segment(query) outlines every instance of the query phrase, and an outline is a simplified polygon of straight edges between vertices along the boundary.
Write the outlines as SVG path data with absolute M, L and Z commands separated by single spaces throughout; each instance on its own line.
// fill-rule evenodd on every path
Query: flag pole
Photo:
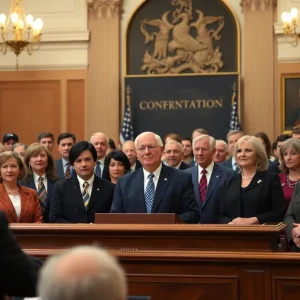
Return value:
M 132 90 L 130 86 L 128 85 L 126 88 L 126 102 L 130 109 L 131 98 L 131 94 Z

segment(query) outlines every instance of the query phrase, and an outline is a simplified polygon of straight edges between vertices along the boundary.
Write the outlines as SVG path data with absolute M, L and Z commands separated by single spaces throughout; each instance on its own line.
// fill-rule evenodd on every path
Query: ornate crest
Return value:
M 222 55 L 218 46 L 214 50 L 214 41 L 221 39 L 220 33 L 225 24 L 223 16 L 205 16 L 201 10 L 196 10 L 196 18 L 193 17 L 192 0 L 173 0 L 171 4 L 175 7 L 173 12 L 169 11 L 165 12 L 160 19 L 149 20 L 145 19 L 141 21 L 140 28 L 145 37 L 145 44 L 150 46 L 153 42 L 154 46 L 153 54 L 148 48 L 145 52 L 141 69 L 149 74 L 176 74 L 188 71 L 194 73 L 208 73 L 217 72 L 223 66 Z M 207 26 L 216 23 L 215 28 L 208 29 Z M 196 32 L 195 37 L 191 35 L 191 32 Z M 170 15 L 173 19 L 169 22 Z M 152 30 L 150 34 L 148 30 Z

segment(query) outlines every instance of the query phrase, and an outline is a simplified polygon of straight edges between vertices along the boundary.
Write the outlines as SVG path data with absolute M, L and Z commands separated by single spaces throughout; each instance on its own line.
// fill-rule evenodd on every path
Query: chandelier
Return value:
M 286 37 L 287 42 L 291 43 L 295 48 L 298 44 L 298 39 L 300 38 L 300 34 L 298 34 L 296 30 L 299 20 L 299 13 L 297 8 L 292 8 L 290 12 L 284 12 L 281 14 L 281 18 L 283 23 L 284 34 Z
M 43 21 L 39 18 L 34 21 L 33 16 L 29 14 L 26 16 L 23 4 L 23 0 L 12 0 L 10 10 L 8 17 L 4 14 L 0 14 L 0 26 L 2 41 L 0 39 L 0 51 L 5 55 L 7 52 L 7 48 L 14 52 L 17 58 L 20 53 L 26 48 L 29 55 L 31 55 L 33 51 L 38 49 L 40 44 L 41 38 L 41 33 L 43 25 Z

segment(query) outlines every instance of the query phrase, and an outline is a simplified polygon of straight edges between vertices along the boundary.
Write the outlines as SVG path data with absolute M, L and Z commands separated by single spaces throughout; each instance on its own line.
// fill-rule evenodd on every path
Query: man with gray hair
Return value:
M 116 260 L 105 250 L 91 246 L 80 246 L 75 247 L 64 253 L 50 258 L 44 265 L 40 274 L 38 285 L 38 294 L 42 300 L 107 300 L 125 300 L 127 296 L 127 287 L 125 274 L 122 268 Z
M 197 202 L 199 206 L 201 217 L 199 223 L 206 224 L 216 224 L 220 223 L 220 204 L 224 182 L 227 178 L 232 176 L 235 173 L 231 170 L 214 163 L 213 157 L 216 152 L 216 147 L 215 149 L 216 142 L 214 138 L 208 135 L 203 135 L 196 137 L 193 141 L 193 150 L 197 165 L 187 170 L 187 172 L 191 173 L 194 185 L 194 190 Z
M 190 174 L 162 164 L 161 159 L 163 152 L 163 144 L 160 137 L 152 132 L 144 132 L 137 137 L 135 141 L 138 158 L 142 165 L 142 168 L 120 177 L 117 183 L 111 210 L 112 213 L 176 213 L 184 221 L 188 223 L 198 223 L 200 217 L 198 205 L 195 200 L 192 178 Z
M 216 152 L 213 158 L 213 159 L 215 163 L 220 163 L 225 161 L 228 154 L 228 147 L 226 142 L 222 140 L 216 140 Z
M 171 140 L 165 144 L 164 154 L 165 154 L 166 163 L 168 166 L 182 170 L 184 170 L 189 168 L 192 167 L 182 161 L 182 153 L 183 151 L 182 144 L 177 141 L 173 140 Z

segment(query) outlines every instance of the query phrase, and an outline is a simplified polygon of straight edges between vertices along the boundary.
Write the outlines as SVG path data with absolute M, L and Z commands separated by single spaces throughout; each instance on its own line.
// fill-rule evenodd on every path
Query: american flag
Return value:
M 123 122 L 120 134 L 120 140 L 121 144 L 128 140 L 134 140 L 134 135 L 132 123 L 131 114 L 130 108 L 128 104 L 126 104 L 124 114 Z
M 241 127 L 239 123 L 238 108 L 238 103 L 236 95 L 236 83 L 234 83 L 233 86 L 232 104 L 231 118 L 230 123 L 230 130 L 241 130 Z

